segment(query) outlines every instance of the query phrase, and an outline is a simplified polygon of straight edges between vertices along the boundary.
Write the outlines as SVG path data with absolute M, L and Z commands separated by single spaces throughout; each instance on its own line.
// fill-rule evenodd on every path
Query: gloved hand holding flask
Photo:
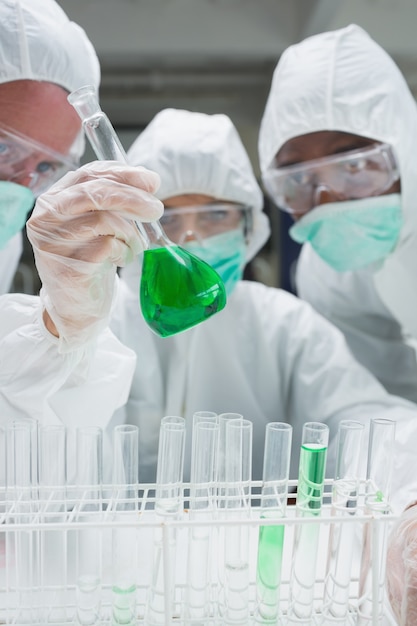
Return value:
M 163 212 L 163 204 L 152 195 L 159 186 L 159 176 L 155 173 L 140 167 L 131 167 L 108 161 L 101 161 L 88 164 L 66 175 L 37 200 L 33 214 L 27 223 L 27 235 L 33 247 L 36 265 L 42 282 L 41 299 L 44 309 L 44 322 L 49 331 L 59 338 L 59 349 L 63 352 L 82 346 L 93 340 L 107 324 L 113 298 L 116 268 L 125 265 L 144 249 L 144 242 L 140 233 L 134 224 L 134 220 L 146 222 L 158 219 Z

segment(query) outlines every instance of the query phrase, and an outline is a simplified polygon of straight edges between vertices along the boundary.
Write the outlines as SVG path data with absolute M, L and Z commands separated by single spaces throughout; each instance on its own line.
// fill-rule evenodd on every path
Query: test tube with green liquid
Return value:
M 326 424 L 318 422 L 307 422 L 303 428 L 296 502 L 296 512 L 298 517 L 304 519 L 320 516 L 324 486 L 329 430 Z M 288 611 L 290 624 L 293 616 L 296 622 L 301 619 L 309 622 L 312 618 L 317 556 L 320 527 L 318 523 L 305 523 L 301 520 L 295 527 L 292 567 L 290 577 L 289 604 Z
M 167 337 L 188 329 L 207 319 L 224 308 L 226 301 L 226 292 L 223 282 L 215 270 L 202 260 L 169 240 L 158 221 L 147 223 L 135 222 L 147 246 L 144 252 L 140 290 L 140 303 L 144 319 L 153 331 L 160 336 Z M 68 96 L 68 100 L 75 108 L 83 123 L 84 130 L 98 159 L 113 160 L 123 163 L 128 163 L 127 156 L 108 118 L 100 108 L 94 86 L 85 86 L 73 92 Z
M 264 452 L 263 479 L 261 502 L 261 518 L 267 520 L 285 517 L 288 489 L 288 483 L 292 436 L 292 428 L 289 424 L 277 422 L 267 423 Z M 255 622 L 265 624 L 276 624 L 278 619 L 282 561 L 284 541 L 284 524 L 279 524 L 261 526 L 259 530 L 257 566 L 256 595 Z

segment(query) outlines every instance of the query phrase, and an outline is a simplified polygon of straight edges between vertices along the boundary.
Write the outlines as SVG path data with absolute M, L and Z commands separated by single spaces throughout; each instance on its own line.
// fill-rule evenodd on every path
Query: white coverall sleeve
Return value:
M 102 332 L 95 343 L 83 348 L 78 348 L 63 354 L 58 352 L 58 340 L 49 333 L 44 326 L 40 301 L 39 297 L 17 294 L 9 294 L 0 296 L 0 424 L 4 424 L 9 418 L 33 417 L 43 424 L 61 423 L 69 427 L 85 425 L 106 428 L 115 410 L 127 401 L 136 360 L 135 353 L 120 343 L 109 329 Z

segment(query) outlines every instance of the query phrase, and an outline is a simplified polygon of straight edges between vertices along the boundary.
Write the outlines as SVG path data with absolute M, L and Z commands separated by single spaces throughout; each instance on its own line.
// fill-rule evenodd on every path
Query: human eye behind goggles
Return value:
M 68 157 L 60 154 L 49 148 L 11 129 L 0 125 L 0 180 L 10 181 L 30 187 L 34 194 L 38 195 L 47 189 L 68 171 L 76 168 L 77 164 Z
M 246 227 L 247 218 L 245 216 L 250 212 L 249 208 L 241 205 L 225 204 L 213 204 L 207 205 L 188 206 L 171 208 L 167 207 L 160 221 L 169 237 L 174 241 L 179 240 L 184 232 L 197 232 L 202 238 L 229 231 L 241 227 Z

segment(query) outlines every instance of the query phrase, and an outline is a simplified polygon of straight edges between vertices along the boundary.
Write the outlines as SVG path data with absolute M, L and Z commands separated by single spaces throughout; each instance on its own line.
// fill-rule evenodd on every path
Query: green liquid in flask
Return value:
M 226 301 L 226 294 L 224 285 L 217 272 L 199 258 L 178 246 L 171 246 L 145 250 L 144 255 L 140 291 L 140 302 L 143 315 L 147 323 L 155 333 L 162 337 L 167 337 L 192 327 L 207 319 L 224 308 Z

